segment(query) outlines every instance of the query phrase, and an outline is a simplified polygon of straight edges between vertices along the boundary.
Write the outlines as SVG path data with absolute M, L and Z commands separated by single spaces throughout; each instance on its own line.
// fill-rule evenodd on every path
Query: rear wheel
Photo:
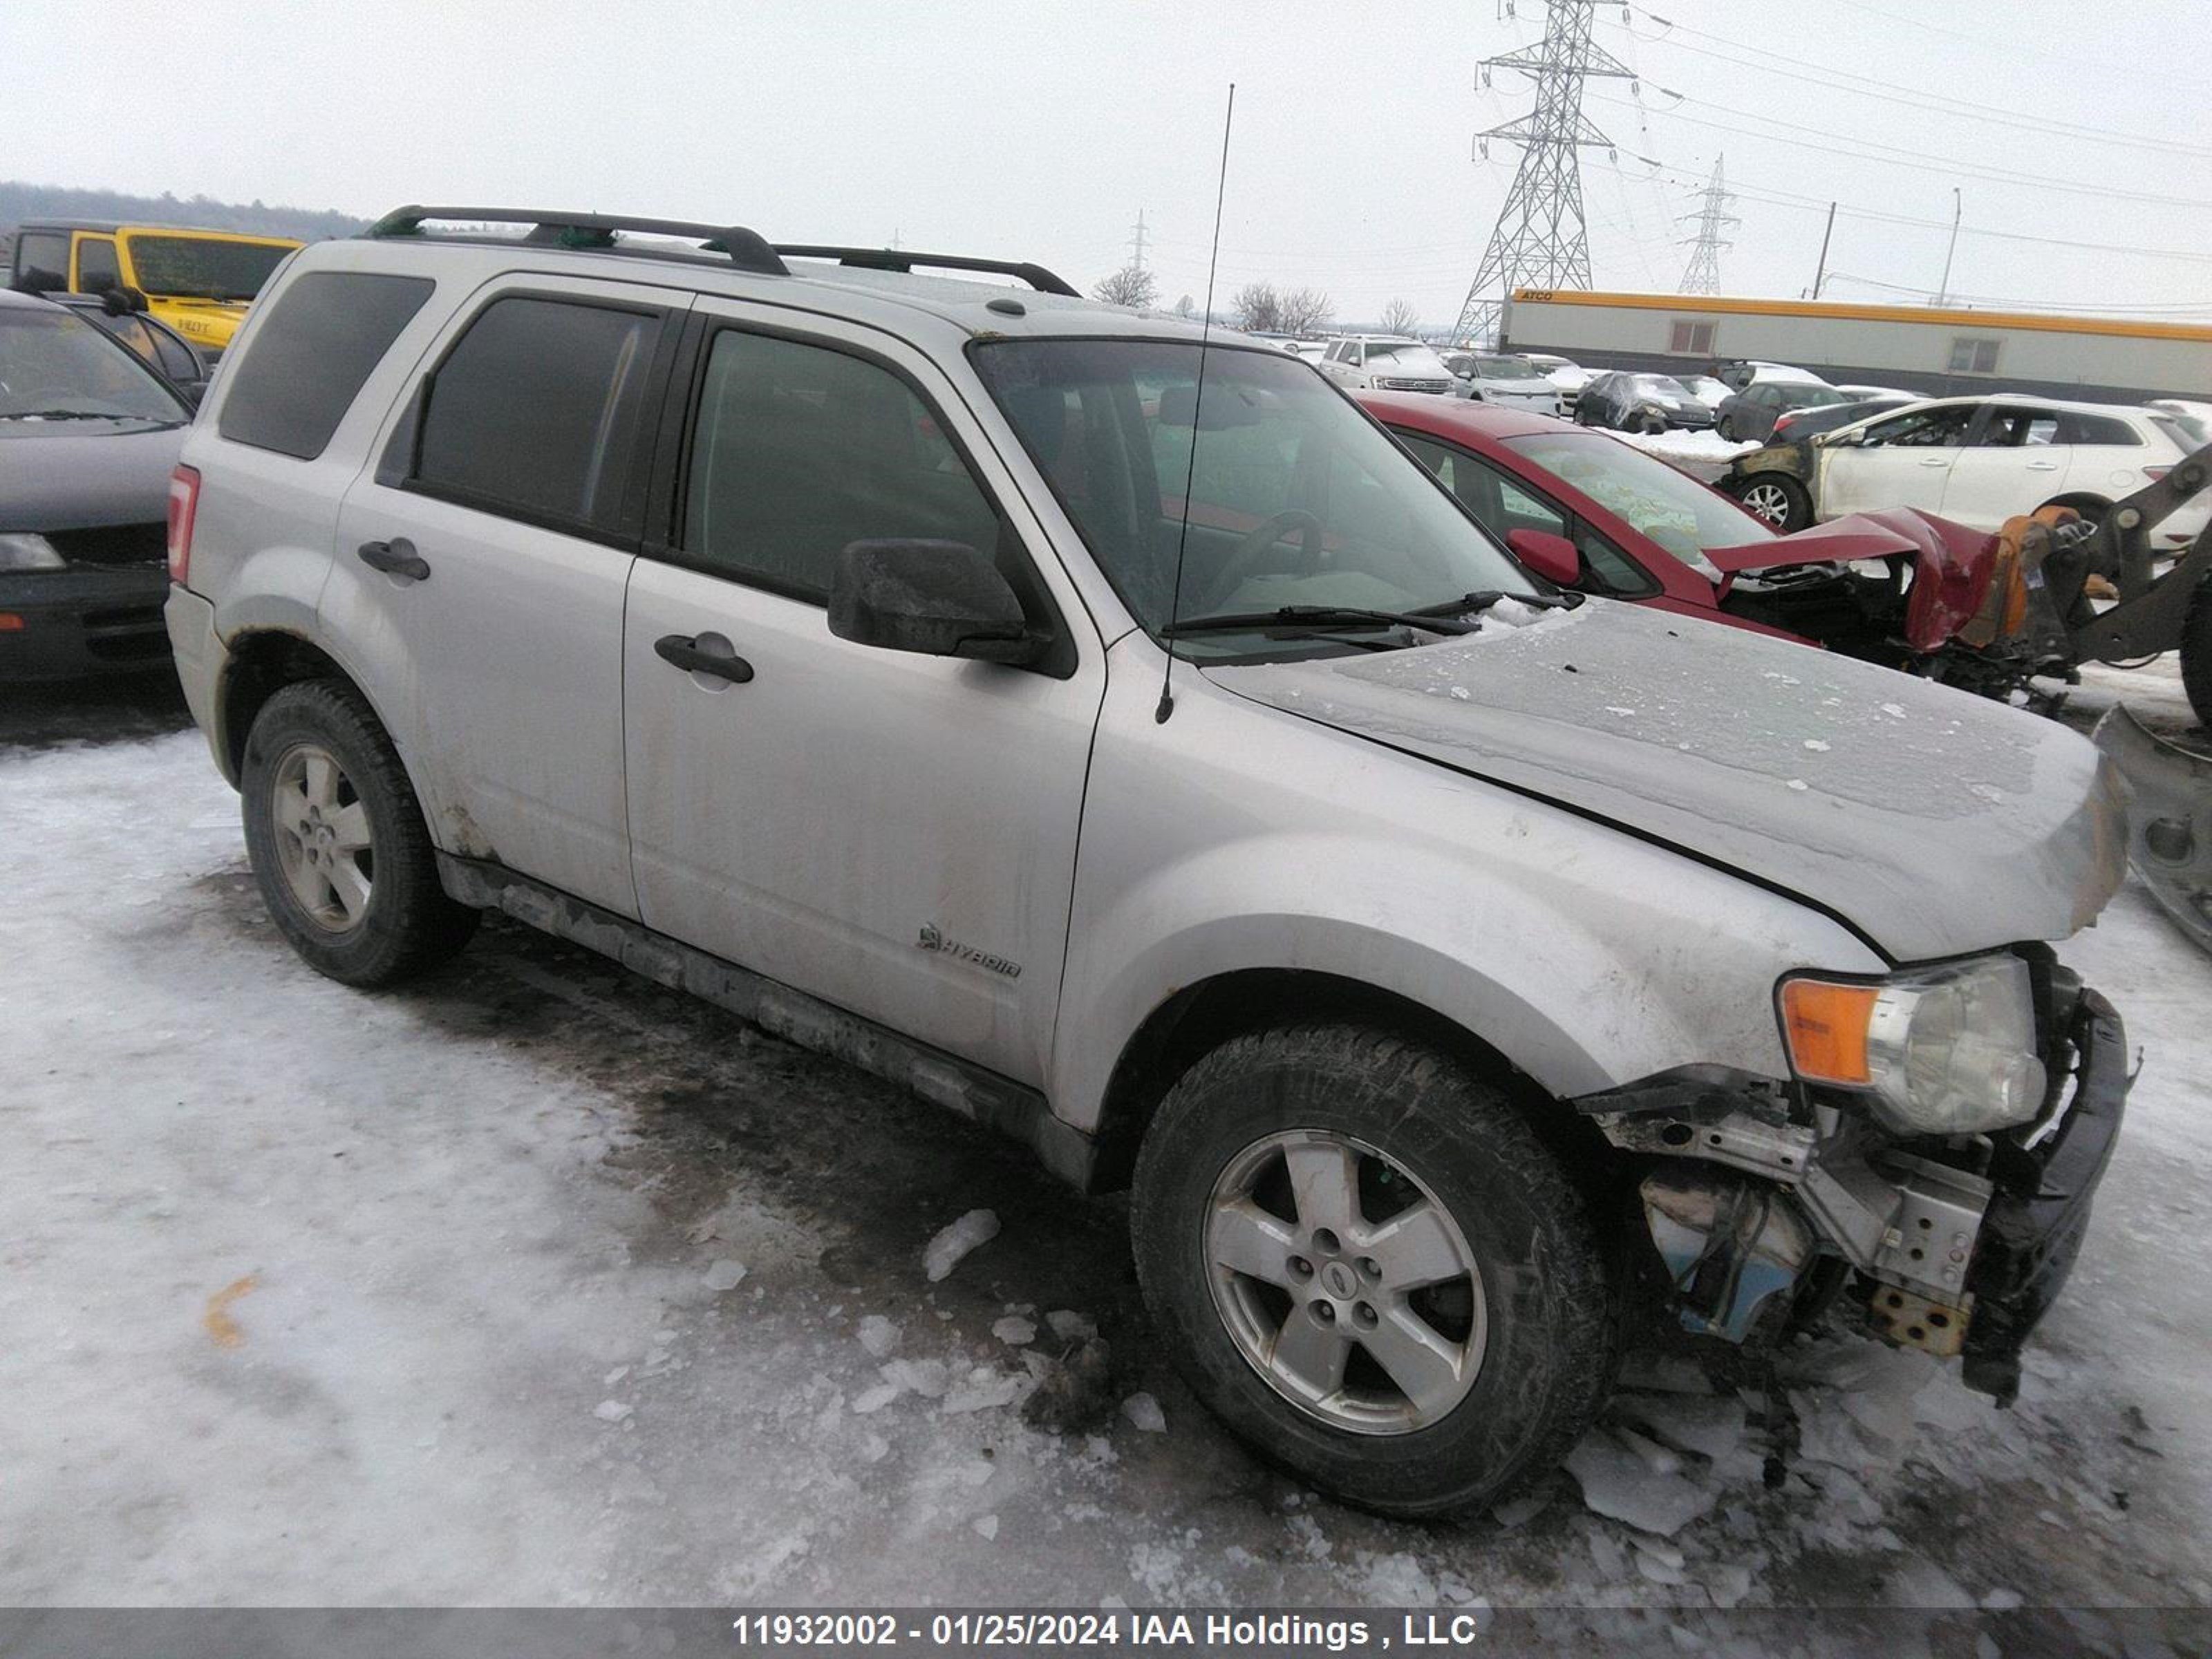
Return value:
M 349 984 L 370 988 L 395 982 L 458 951 L 477 928 L 477 912 L 448 899 L 439 882 L 432 845 L 410 783 L 386 733 L 357 692 L 333 681 L 313 681 L 283 687 L 263 706 L 248 734 L 240 777 L 241 808 L 250 860 L 268 912 L 295 951 L 318 970 Z
M 1586 1427 L 1609 1384 L 1614 1320 L 1596 1231 L 1559 1165 L 1504 1097 L 1443 1053 L 1376 1030 L 1315 1024 L 1234 1037 L 1200 1060 L 1176 1085 L 1147 1134 L 1136 1173 L 1133 1230 L 1146 1303 L 1195 1393 L 1261 1454 L 1345 1499 L 1390 1516 L 1431 1516 L 1474 1509 L 1556 1462 Z
M 1744 481 L 1736 489 L 1736 497 L 1745 507 L 1779 532 L 1787 533 L 1806 527 L 1812 520 L 1810 495 L 1797 481 L 1780 473 L 1759 473 Z

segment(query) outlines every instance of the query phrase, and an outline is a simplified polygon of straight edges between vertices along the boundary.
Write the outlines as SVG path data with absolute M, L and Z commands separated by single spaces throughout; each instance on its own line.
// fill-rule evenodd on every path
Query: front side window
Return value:
M 76 246 L 77 269 L 76 290 L 86 293 L 102 294 L 120 286 L 121 281 L 114 240 L 107 238 L 88 237 L 80 239 Z
M 855 540 L 923 539 L 957 542 L 994 556 L 1027 603 L 1030 575 L 1001 530 L 997 509 L 929 408 L 907 382 L 878 362 L 816 344 L 725 328 L 713 340 L 701 389 L 685 483 L 681 550 L 692 562 L 794 596 L 823 601 L 833 585 L 840 554 Z
M 1334 390 L 1276 354 L 1218 347 L 1207 353 L 1201 396 L 1199 346 L 1174 341 L 1000 340 L 970 348 L 980 374 L 1102 568 L 1140 623 L 1157 635 L 1174 610 L 1181 619 L 1306 605 L 1405 611 L 1491 588 L 1527 593 L 1535 584 L 1393 443 Z M 1210 635 L 1180 641 L 1177 648 L 1215 657 L 1284 648 L 1255 635 Z M 1327 641 L 1299 650 L 1352 648 Z M 1184 566 L 1178 600 L 1176 577 L 1179 548 Z
M 1863 443 L 1867 447 L 1955 447 L 1964 445 L 1977 408 L 1972 404 L 1923 409 L 1875 423 L 1866 429 Z
M 421 411 L 413 486 L 469 505 L 567 529 L 611 533 L 618 526 L 642 423 L 645 386 L 661 323 L 659 313 L 522 295 L 496 299 L 480 313 L 428 380 Z
M 0 422 L 102 418 L 181 422 L 191 412 L 146 369 L 139 359 L 89 320 L 55 306 L 0 306 Z
M 30 289 L 43 292 L 69 288 L 70 249 L 69 238 L 64 233 L 43 231 L 19 231 L 15 254 L 15 269 L 22 285 Z
M 332 271 L 305 274 L 285 287 L 255 329 L 243 358 L 225 368 L 229 385 L 217 423 L 222 438 L 308 460 L 320 455 L 370 373 L 435 288 L 429 279 L 376 273 Z
M 137 287 L 152 295 L 243 301 L 253 299 L 273 272 L 295 250 L 289 246 L 226 240 L 216 238 L 138 234 L 127 238 Z

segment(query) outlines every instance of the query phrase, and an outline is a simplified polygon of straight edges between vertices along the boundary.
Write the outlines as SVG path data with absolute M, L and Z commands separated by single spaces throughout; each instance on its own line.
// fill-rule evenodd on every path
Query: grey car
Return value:
M 1047 270 L 980 257 L 771 244 L 744 228 L 480 208 L 399 210 L 365 237 L 303 250 L 255 307 L 186 442 L 170 629 L 191 710 L 241 799 L 245 843 L 275 927 L 313 968 L 349 985 L 390 985 L 459 951 L 485 908 L 553 931 L 1012 1136 L 1084 1192 L 1129 1188 L 1133 1264 L 1152 1322 L 1197 1395 L 1259 1453 L 1346 1499 L 1407 1517 L 1474 1510 L 1554 1464 L 1603 1401 L 1623 1332 L 1690 1332 L 1718 1349 L 1771 1344 L 1837 1299 L 1884 1340 L 1961 1358 L 1968 1384 L 2008 1397 L 2031 1328 L 2066 1276 L 2124 1107 L 2129 1056 L 2118 1016 L 2051 948 L 2095 917 L 2124 875 L 2120 789 L 2094 747 L 2051 721 L 1786 641 L 1553 589 L 1341 392 L 1273 347 L 1086 301 Z
M 179 393 L 120 342 L 70 308 L 32 296 L 0 290 L 0 681 L 54 680 L 166 667 L 170 655 L 161 609 L 169 590 L 164 562 L 171 476 L 191 410 Z

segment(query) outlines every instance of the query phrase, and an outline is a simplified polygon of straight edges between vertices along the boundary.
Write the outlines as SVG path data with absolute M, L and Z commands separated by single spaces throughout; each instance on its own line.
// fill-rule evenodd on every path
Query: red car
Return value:
M 2018 629 L 2021 602 L 2016 565 L 2001 556 L 2000 538 L 1907 508 L 1851 516 L 1784 538 L 1718 491 L 1610 434 L 1474 402 L 1391 393 L 1360 393 L 1357 400 L 1438 476 L 1477 520 L 1510 545 L 1526 565 L 1565 586 L 1796 639 L 2003 696 L 2027 666 L 2016 653 L 1990 652 L 1991 640 Z

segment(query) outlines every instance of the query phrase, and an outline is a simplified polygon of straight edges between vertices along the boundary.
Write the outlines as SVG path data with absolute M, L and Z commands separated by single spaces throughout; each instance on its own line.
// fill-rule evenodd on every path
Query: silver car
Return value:
M 2028 1332 L 2067 1274 L 2127 1089 L 2120 1020 L 2049 948 L 2094 919 L 2123 876 L 2117 785 L 2077 735 L 1987 702 L 1786 641 L 1549 587 L 1334 386 L 1275 349 L 1082 301 L 1048 270 L 982 259 L 771 245 L 742 228 L 418 207 L 297 254 L 257 305 L 185 444 L 173 494 L 168 625 L 192 711 L 242 799 L 246 842 L 270 916 L 311 966 L 352 986 L 389 985 L 459 950 L 486 908 L 562 934 L 1014 1136 L 1083 1191 L 1133 1188 L 1133 1257 L 1151 1316 L 1195 1392 L 1260 1453 L 1348 1500 L 1408 1517 L 1474 1509 L 1556 1462 L 1602 1401 L 1623 1335 L 1660 1326 L 1718 1345 L 1769 1343 L 1837 1296 L 1884 1340 L 1963 1358 L 1968 1384 L 2008 1396 Z M 957 279 L 975 269 L 1025 278 L 1032 292 Z

